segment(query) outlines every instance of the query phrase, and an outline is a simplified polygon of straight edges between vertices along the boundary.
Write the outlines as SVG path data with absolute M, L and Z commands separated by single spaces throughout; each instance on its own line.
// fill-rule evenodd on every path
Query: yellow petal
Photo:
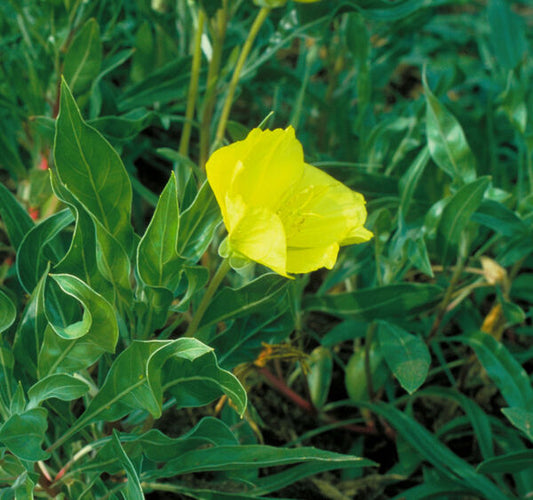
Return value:
M 347 235 L 345 237 L 340 243 L 342 246 L 346 245 L 362 243 L 370 240 L 374 236 L 372 232 L 365 228 L 361 226 L 354 229 Z
M 208 181 L 214 193 L 223 215 L 226 222 L 226 197 L 229 191 L 237 170 L 242 167 L 242 158 L 246 157 L 249 151 L 254 145 L 254 141 L 239 141 L 219 149 L 212 154 L 206 164 L 206 170 Z
M 304 175 L 288 192 L 278 213 L 284 225 L 287 238 L 288 246 L 293 247 L 309 248 L 339 243 L 358 229 L 363 227 L 366 217 L 365 201 L 362 195 L 353 191 L 329 175 L 315 167 L 305 164 Z
M 235 222 L 229 234 L 229 244 L 232 249 L 252 260 L 268 267 L 280 275 L 287 276 L 286 265 L 287 254 L 285 233 L 280 219 L 275 213 L 263 207 L 241 206 L 242 210 L 240 219 Z
M 287 272 L 292 273 L 307 273 L 323 267 L 330 269 L 335 265 L 339 249 L 339 245 L 335 243 L 331 245 L 312 248 L 288 248 L 287 253 Z
M 261 206 L 274 209 L 278 206 L 285 192 L 296 182 L 300 179 L 304 171 L 303 152 L 301 144 L 295 137 L 294 130 L 291 126 L 284 130 L 280 129 L 262 131 L 258 129 L 252 130 L 244 142 L 251 145 L 246 154 L 235 159 L 239 164 L 235 170 L 235 176 L 231 183 L 231 194 L 240 194 L 248 205 Z

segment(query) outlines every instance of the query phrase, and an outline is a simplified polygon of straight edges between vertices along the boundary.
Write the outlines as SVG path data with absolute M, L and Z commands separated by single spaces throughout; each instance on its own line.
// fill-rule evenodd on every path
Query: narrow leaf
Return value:
M 73 94 L 78 95 L 82 94 L 89 90 L 93 82 L 96 78 L 100 70 L 102 59 L 102 46 L 99 27 L 95 19 L 89 19 L 77 34 L 71 44 L 65 56 L 63 72 L 64 77 L 72 90 Z
M 529 411 L 522 408 L 513 407 L 509 408 L 503 408 L 502 411 L 512 424 L 526 434 L 531 441 L 533 441 L 533 411 Z M 533 466 L 533 462 L 531 465 Z
M 475 158 L 469 146 L 461 126 L 457 120 L 439 101 L 433 94 L 429 88 L 424 71 L 422 78 L 426 100 L 426 133 L 430 154 L 436 164 L 454 180 L 466 183 L 473 181 L 476 177 L 475 168 Z
M 476 331 L 465 335 L 457 336 L 446 339 L 448 341 L 455 341 L 463 343 L 470 346 L 474 350 L 479 361 L 501 393 L 504 398 L 510 406 L 528 409 L 533 408 L 533 389 L 526 371 L 503 345 L 491 336 L 481 331 Z
M 445 262 L 449 259 L 451 252 L 459 243 L 462 233 L 473 214 L 482 202 L 484 193 L 490 182 L 490 177 L 482 177 L 464 186 L 451 197 L 443 210 L 437 230 L 437 241 L 443 262 Z
M 4 185 L 0 183 L 0 215 L 11 244 L 15 250 L 17 250 L 26 233 L 32 229 L 34 225 L 33 221 L 26 210 L 22 207 L 13 195 Z
M 0 333 L 1 333 L 8 329 L 14 322 L 16 318 L 17 312 L 15 306 L 9 297 L 0 289 Z
M 382 286 L 371 289 L 359 290 L 354 292 L 334 294 L 321 296 L 310 296 L 304 299 L 303 306 L 305 310 L 325 312 L 336 316 L 370 320 L 408 316 L 420 312 L 430 310 L 439 302 L 442 291 L 440 287 L 434 285 L 407 283 Z
M 73 216 L 69 210 L 64 210 L 47 218 L 31 229 L 25 236 L 20 245 L 17 257 L 16 265 L 19 281 L 28 293 L 32 292 L 41 278 L 46 269 L 49 262 L 58 262 L 63 256 L 52 243 L 55 237 L 65 228 L 73 222 Z

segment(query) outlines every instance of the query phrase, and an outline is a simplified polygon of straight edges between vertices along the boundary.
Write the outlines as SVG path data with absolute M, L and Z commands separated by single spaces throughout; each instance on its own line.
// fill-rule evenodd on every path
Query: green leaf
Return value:
M 321 311 L 338 317 L 370 320 L 400 317 L 401 318 L 433 308 L 440 300 L 442 289 L 435 285 L 407 283 L 388 285 L 370 289 L 359 290 L 352 292 L 318 296 L 310 296 L 305 298 L 303 302 L 303 308 L 308 311 Z
M 75 196 L 103 227 L 106 231 L 118 241 L 128 253 L 131 249 L 133 232 L 130 221 L 131 213 L 132 190 L 130 180 L 119 156 L 103 136 L 84 121 L 68 86 L 63 79 L 61 87 L 60 110 L 56 123 L 54 150 L 55 163 L 59 177 L 64 186 Z
M 214 348 L 221 365 L 227 369 L 231 369 L 242 363 L 248 363 L 255 360 L 264 347 L 262 343 L 274 344 L 283 341 L 294 328 L 294 319 L 286 304 L 281 303 L 277 308 L 255 314 L 245 316 L 234 321 L 229 328 L 207 339 L 208 343 Z
M 225 423 L 218 419 L 211 417 L 204 417 L 191 430 L 177 438 L 173 438 L 169 437 L 158 430 L 153 429 L 140 436 L 136 435 L 121 435 L 126 451 L 133 455 L 134 451 L 140 447 L 142 448 L 142 453 L 150 460 L 154 462 L 166 462 L 171 459 L 179 457 L 189 451 L 209 446 L 232 445 L 237 445 L 238 441 L 231 430 Z
M 28 213 L 19 203 L 13 195 L 4 185 L 0 183 L 0 215 L 11 244 L 15 250 L 17 250 L 25 235 L 34 227 L 34 223 Z
M 58 322 L 55 312 L 51 310 L 46 301 L 47 317 L 51 326 L 45 330 L 44 342 L 39 357 L 39 371 L 41 375 L 53 373 L 58 370 L 65 371 L 75 371 L 91 365 L 105 352 L 114 352 L 118 339 L 118 326 L 114 308 L 101 296 L 78 278 L 71 275 L 51 275 L 51 277 L 63 292 L 81 303 L 84 307 L 82 320 L 65 326 Z
M 44 460 L 50 455 L 42 450 L 41 445 L 44 439 L 47 426 L 47 410 L 40 408 L 35 408 L 25 412 L 13 415 L 4 423 L 0 429 L 0 440 L 14 455 L 23 460 L 33 461 Z
M 20 245 L 17 255 L 16 265 L 18 277 L 21 284 L 28 293 L 32 292 L 41 278 L 46 269 L 49 262 L 57 262 L 64 256 L 53 243 L 54 238 L 64 229 L 73 222 L 73 216 L 69 210 L 64 210 L 47 218 L 31 229 L 25 236 Z
M 430 154 L 435 163 L 454 180 L 463 183 L 468 183 L 474 180 L 476 176 L 475 167 L 475 158 L 469 146 L 461 126 L 454 116 L 438 101 L 429 88 L 424 71 L 422 78 L 426 100 L 426 133 Z
M 123 491 L 126 499 L 131 500 L 144 500 L 144 496 L 138 475 L 133 464 L 122 447 L 117 431 L 113 429 L 113 434 L 111 440 L 115 454 L 126 473 L 127 478 L 126 485 Z
M 24 360 L 23 367 L 33 378 L 37 378 L 37 362 L 39 350 L 41 346 L 45 329 L 48 323 L 45 315 L 44 294 L 44 289 L 48 273 L 44 273 L 29 299 L 20 321 L 18 325 L 13 346 L 13 350 L 16 358 L 20 360 Z
M 526 54 L 527 48 L 527 43 L 523 19 L 512 11 L 509 3 L 505 0 L 490 0 L 487 9 L 492 44 L 495 56 L 499 65 L 508 70 L 512 70 L 519 64 Z
M 501 410 L 513 425 L 519 429 L 526 434 L 531 441 L 533 441 L 533 411 L 529 411 L 519 407 L 512 407 L 510 408 L 504 408 Z M 533 462 L 531 465 L 533 466 Z
M 482 408 L 471 399 L 454 389 L 450 388 L 433 386 L 420 391 L 417 394 L 421 397 L 427 395 L 450 399 L 459 404 L 461 408 L 469 419 L 477 439 L 477 443 L 480 449 L 482 455 L 486 460 L 494 455 L 494 450 L 493 435 L 491 427 L 491 422 L 488 415 L 484 412 Z
M 470 346 L 475 352 L 478 359 L 489 376 L 498 388 L 504 398 L 510 406 L 528 409 L 533 408 L 533 389 L 527 373 L 524 369 L 505 347 L 505 346 L 486 333 L 481 331 L 476 331 L 464 335 L 451 337 L 445 340 L 460 342 Z
M 485 477 L 477 473 L 471 465 L 453 453 L 432 434 L 407 414 L 389 405 L 383 403 L 373 404 L 363 404 L 387 420 L 405 440 L 409 442 L 412 447 L 451 481 L 464 487 L 470 491 L 492 500 L 504 500 L 508 498 L 495 484 Z
M 102 387 L 74 427 L 80 428 L 89 423 L 98 420 L 113 421 L 119 419 L 135 409 L 144 409 L 157 418 L 162 414 L 161 403 L 163 388 L 161 379 L 165 376 L 165 383 L 182 399 L 202 397 L 205 381 L 209 386 L 210 395 L 214 386 L 218 386 L 219 395 L 225 393 L 231 397 L 239 412 L 243 413 L 246 403 L 246 393 L 236 378 L 228 372 L 218 368 L 212 349 L 194 338 L 181 338 L 173 341 L 135 341 L 117 357 L 110 370 Z M 170 372 L 175 378 L 170 377 Z
M 0 289 L 0 333 L 1 333 L 8 329 L 14 322 L 16 318 L 17 312 L 16 307 L 8 296 Z
M 63 71 L 63 75 L 74 95 L 81 95 L 88 91 L 99 73 L 102 60 L 102 46 L 99 27 L 96 19 L 89 19 L 77 34 L 71 44 L 65 56 Z
M 176 475 L 194 472 L 256 469 L 260 467 L 269 467 L 287 465 L 305 462 L 326 462 L 330 465 L 335 464 L 339 466 L 346 464 L 356 467 L 374 466 L 375 462 L 361 458 L 318 449 L 311 447 L 303 447 L 292 449 L 261 445 L 236 445 L 232 446 L 226 445 L 190 451 L 175 459 L 170 460 L 160 469 L 153 473 L 160 477 L 171 477 Z
M 404 175 L 401 178 L 399 187 L 401 195 L 400 204 L 398 210 L 398 214 L 400 221 L 400 226 L 404 225 L 411 203 L 412 203 L 415 189 L 418 184 L 427 164 L 428 164 L 430 155 L 427 147 L 424 147 L 418 155 Z
M 24 471 L 21 475 L 17 477 L 11 488 L 15 495 L 15 500 L 34 500 L 34 489 L 35 485 L 39 480 L 39 475 L 37 474 Z
M 176 179 L 173 172 L 167 184 L 160 196 L 158 204 L 147 229 L 138 246 L 137 257 L 137 266 L 139 275 L 144 284 L 151 287 L 163 287 L 173 292 L 177 287 L 182 269 L 181 260 L 177 252 L 177 246 L 179 226 L 179 214 Z
M 226 394 L 241 415 L 245 412 L 247 401 L 246 393 L 238 380 L 231 372 L 221 369 L 218 365 L 214 352 L 211 350 L 201 356 L 193 359 L 189 359 L 182 357 L 174 357 L 171 363 L 168 363 L 161 375 L 162 379 L 163 390 L 168 391 L 175 397 L 177 407 L 196 407 L 203 406 Z
M 490 177 L 482 177 L 464 186 L 451 197 L 443 210 L 437 230 L 437 243 L 441 253 L 442 261 L 445 262 L 450 258 L 452 249 L 456 248 L 459 243 L 463 230 L 465 229 L 471 217 L 480 205 L 483 199 L 484 193 L 490 182 Z
M 38 406 L 43 401 L 50 398 L 56 398 L 65 401 L 70 401 L 79 398 L 88 392 L 89 386 L 87 383 L 73 376 L 65 374 L 52 374 L 40 380 L 28 389 L 29 402 L 27 407 L 30 409 Z
M 491 200 L 483 200 L 471 217 L 472 220 L 481 224 L 505 236 L 514 236 L 528 231 L 527 226 L 516 214 L 501 203 Z
M 15 180 L 20 181 L 25 179 L 28 175 L 25 167 L 15 146 L 16 142 L 14 137 L 9 137 L 6 135 L 4 130 L 0 130 L 0 151 L 2 151 L 2 157 L 0 160 L 0 167 L 8 171 Z
M 378 326 L 378 338 L 382 354 L 387 364 L 398 380 L 401 386 L 410 394 L 416 391 L 424 382 L 428 374 L 431 361 L 431 357 L 428 349 L 424 341 L 420 338 L 408 332 L 394 324 L 383 321 L 379 321 Z
M 513 474 L 520 471 L 533 468 L 533 450 L 525 450 L 523 451 L 512 452 L 503 455 L 491 458 L 482 462 L 478 465 L 476 470 L 481 473 L 488 474 L 501 474 L 508 473 Z
M 153 111 L 148 111 L 145 109 L 142 108 L 132 111 L 121 116 L 107 116 L 88 121 L 88 124 L 95 128 L 107 138 L 114 143 L 123 143 L 134 140 L 138 136 L 141 131 L 150 126 L 157 116 Z
M 180 215 L 180 229 L 178 243 L 178 253 L 185 258 L 194 262 L 198 261 L 210 244 L 216 229 L 221 220 L 220 210 L 213 193 L 207 181 L 202 186 L 191 206 Z
M 52 186 L 55 194 L 63 203 L 67 204 L 75 217 L 75 228 L 69 249 L 64 257 L 54 268 L 54 272 L 58 274 L 71 274 L 76 276 L 103 295 L 107 300 L 114 301 L 114 292 L 109 281 L 104 278 L 97 265 L 97 247 L 95 229 L 95 225 L 90 215 L 80 202 L 60 183 L 56 175 L 51 171 Z
M 227 288 L 223 288 L 212 300 L 204 315 L 200 324 L 200 328 L 206 327 L 221 322 L 251 314 L 261 310 L 266 311 L 275 307 L 282 300 L 286 297 L 288 280 L 278 275 L 271 272 L 261 276 L 242 287 L 237 289 Z

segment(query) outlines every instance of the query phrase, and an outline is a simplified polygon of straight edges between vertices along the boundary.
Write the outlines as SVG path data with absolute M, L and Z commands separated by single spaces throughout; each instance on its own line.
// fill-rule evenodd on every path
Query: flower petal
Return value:
M 364 199 L 362 195 L 350 189 L 329 175 L 315 167 L 305 164 L 304 173 L 301 179 L 288 192 L 278 213 L 284 225 L 289 247 L 311 248 L 318 245 L 322 246 L 340 242 L 363 226 L 367 215 Z
M 294 130 L 291 126 L 286 129 L 266 130 L 253 129 L 243 142 L 250 146 L 245 155 L 239 157 L 240 163 L 235 170 L 235 174 L 231 184 L 231 194 L 237 194 L 242 195 L 246 204 L 274 209 L 278 207 L 285 192 L 302 177 L 304 170 L 303 151 L 300 142 L 296 139 Z
M 286 265 L 287 254 L 285 233 L 280 219 L 275 213 L 263 207 L 256 207 L 244 206 L 241 216 L 229 233 L 229 244 L 232 249 L 252 260 L 268 267 L 280 275 L 287 276 Z
M 249 151 L 254 146 L 253 141 L 239 141 L 219 149 L 212 154 L 206 164 L 206 172 L 209 183 L 215 195 L 225 221 L 227 217 L 226 201 L 226 197 L 229 191 L 237 170 L 241 167 L 242 158 L 246 157 Z
M 335 265 L 339 249 L 339 245 L 335 243 L 330 245 L 311 248 L 288 248 L 287 253 L 287 272 L 292 273 L 307 273 L 323 267 L 330 269 Z
M 360 226 L 351 231 L 349 234 L 347 234 L 340 244 L 343 246 L 348 245 L 362 243 L 370 240 L 374 236 L 372 232 L 362 226 Z

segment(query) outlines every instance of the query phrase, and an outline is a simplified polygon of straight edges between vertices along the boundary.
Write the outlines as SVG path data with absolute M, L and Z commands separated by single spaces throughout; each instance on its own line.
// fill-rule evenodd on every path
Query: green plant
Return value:
M 15 2 L 0 3 L 0 143 L 2 240 L 0 344 L 0 482 L 5 498 L 139 498 L 159 492 L 202 499 L 272 496 L 344 498 L 525 497 L 533 490 L 531 475 L 531 308 L 533 151 L 530 88 L 533 68 L 529 59 L 531 12 L 527 2 L 506 2 L 345 0 L 341 2 L 250 2 L 246 0 L 122 2 L 84 1 Z M 258 128 L 295 127 L 308 161 L 366 197 L 371 242 L 342 248 L 334 268 L 288 279 L 233 256 L 234 272 L 223 266 L 217 251 L 225 235 L 218 205 L 205 179 L 205 165 L 212 152 Z M 292 483 L 319 474 L 298 489 Z

